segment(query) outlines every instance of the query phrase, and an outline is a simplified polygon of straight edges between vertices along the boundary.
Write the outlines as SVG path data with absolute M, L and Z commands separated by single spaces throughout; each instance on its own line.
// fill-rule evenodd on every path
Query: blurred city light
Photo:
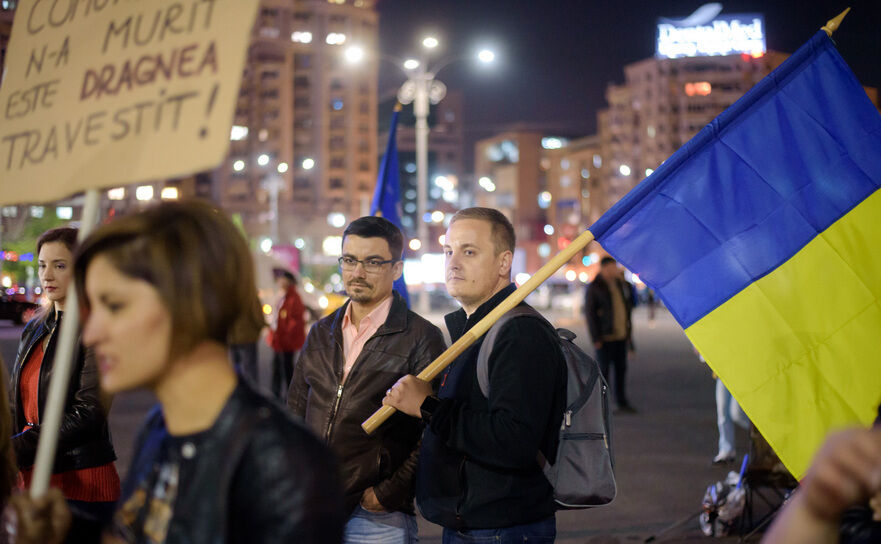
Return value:
M 233 125 L 231 128 L 230 140 L 237 141 L 244 140 L 248 135 L 249 131 L 248 127 L 239 125 Z
M 320 308 L 323 309 L 327 309 L 329 302 L 328 298 L 325 296 L 321 296 L 319 299 L 318 303 Z
M 245 161 L 240 159 L 235 161 L 234 160 L 233 167 L 234 171 L 239 172 L 241 172 L 245 167 Z
M 289 170 L 289 165 L 285 162 L 280 162 L 277 167 L 277 171 L 280 173 L 285 173 Z
M 439 236 L 438 241 L 441 246 L 443 246 L 444 245 L 446 240 L 445 235 L 446 234 L 443 234 Z
M 538 203 L 539 207 L 543 209 L 547 209 L 550 205 L 552 200 L 552 196 L 550 192 L 546 191 L 542 191 L 538 196 Z
M 148 201 L 153 199 L 154 193 L 154 188 L 150 185 L 143 186 L 137 186 L 135 194 L 137 200 L 142 201 Z
M 516 274 L 515 278 L 515 282 L 518 287 L 523 284 L 530 279 L 531 275 L 527 273 L 523 272 Z
M 431 220 L 436 223 L 441 223 L 444 219 L 445 214 L 441 211 L 435 210 L 437 211 L 432 212 L 431 215 Z
M 654 170 L 650 168 L 646 168 L 645 171 L 645 176 L 647 177 L 651 175 L 654 171 Z
M 125 188 L 120 187 L 118 188 L 113 188 L 108 190 L 107 195 L 109 200 L 117 201 L 125 199 Z
M 546 224 L 543 229 L 545 234 L 549 236 L 554 234 L 555 230 L 553 226 L 549 224 Z
M 421 240 L 415 238 L 410 240 L 408 247 L 413 251 L 418 251 L 422 246 Z
M 310 282 L 306 282 L 303 288 L 305 292 L 310 294 L 314 292 L 315 289 L 313 284 Z
M 629 176 L 631 173 L 631 169 L 628 165 L 624 164 L 623 164 L 619 166 L 619 173 L 623 176 Z
M 488 192 L 492 192 L 495 191 L 496 187 L 492 180 L 488 176 L 484 176 L 478 179 L 478 183 L 482 188 Z
M 439 42 L 435 37 L 429 36 L 423 39 L 422 43 L 424 47 L 431 49 L 436 48 L 439 44 Z
M 291 38 L 292 42 L 308 44 L 312 42 L 313 36 L 311 32 L 307 31 L 296 31 L 291 34 Z
M 549 256 L 551 252 L 551 248 L 550 244 L 546 243 L 541 243 L 538 247 L 537 251 L 540 257 L 545 258 Z
M 272 311 L 272 306 L 269 304 L 263 304 L 262 309 L 263 313 L 266 315 L 271 315 Z
M 577 275 L 575 271 L 570 269 L 566 271 L 565 276 L 565 277 L 568 281 L 573 282 L 577 279 Z
M 342 236 L 328 236 L 323 240 L 322 245 L 322 249 L 326 256 L 340 256 L 342 251 Z
M 494 52 L 488 49 L 482 49 L 478 54 L 478 58 L 482 63 L 487 64 L 493 62 L 495 58 Z
M 357 63 L 364 59 L 365 53 L 363 48 L 359 46 L 349 46 L 345 51 L 344 55 L 347 61 L 351 63 Z
M 164 187 L 160 194 L 160 198 L 164 200 L 177 200 L 179 197 L 179 191 L 177 187 Z
M 336 228 L 342 228 L 346 223 L 346 218 L 344 214 L 339 212 L 332 212 L 327 216 L 327 220 L 328 224 Z
M 263 153 L 258 156 L 257 161 L 258 165 L 262 166 L 266 166 L 269 162 L 270 158 L 268 154 Z
M 304 158 L 301 164 L 303 169 L 307 170 L 311 170 L 314 167 L 315 163 L 314 159 L 310 158 Z
M 260 242 L 260 248 L 263 253 L 268 253 L 272 250 L 273 244 L 271 239 L 265 236 Z
M 333 33 L 328 33 L 325 40 L 326 44 L 331 45 L 343 45 L 346 41 L 346 35 L 342 33 L 332 32 Z
M 294 243 L 294 246 L 298 249 L 302 250 L 305 246 L 305 240 L 302 238 L 297 238 Z
M 578 276 L 579 281 L 583 283 L 587 283 L 589 278 L 589 276 L 587 272 L 580 272 Z

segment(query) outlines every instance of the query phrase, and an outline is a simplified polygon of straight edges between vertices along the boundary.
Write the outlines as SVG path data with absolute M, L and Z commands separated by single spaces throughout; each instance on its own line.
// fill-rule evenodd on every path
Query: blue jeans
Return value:
M 480 529 L 457 531 L 444 528 L 442 544 L 494 543 L 500 544 L 529 543 L 554 543 L 556 535 L 556 526 L 555 517 L 551 516 L 542 521 L 498 529 Z
M 744 428 L 748 428 L 750 423 L 748 418 L 722 382 L 717 377 L 716 386 L 717 424 L 719 432 L 718 456 L 732 455 L 735 451 L 734 439 L 735 431 L 734 427 L 735 423 Z
M 415 517 L 401 512 L 370 512 L 358 506 L 348 520 L 344 532 L 344 543 L 349 544 L 414 544 L 418 543 L 417 525 Z

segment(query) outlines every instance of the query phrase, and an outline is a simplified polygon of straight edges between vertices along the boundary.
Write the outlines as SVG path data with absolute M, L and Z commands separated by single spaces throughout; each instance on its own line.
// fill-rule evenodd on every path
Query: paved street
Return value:
M 613 441 L 619 490 L 618 498 L 612 505 L 596 509 L 558 513 L 558 541 L 603 544 L 637 542 L 697 512 L 706 486 L 724 477 L 727 470 L 708 466 L 715 451 L 716 432 L 713 382 L 709 370 L 698 362 L 681 330 L 666 311 L 659 310 L 656 322 L 650 328 L 644 308 L 638 308 L 634 318 L 637 355 L 630 365 L 629 387 L 631 400 L 639 411 L 636 415 L 616 416 Z M 120 458 L 119 465 L 121 472 L 127 466 L 137 431 L 144 414 L 154 402 L 149 393 L 137 392 L 116 396 L 111 416 L 113 438 Z M 20 328 L 0 322 L 0 349 L 8 366 L 13 356 Z M 684 542 L 703 540 L 695 519 L 684 526 L 668 533 L 661 541 Z M 579 335 L 578 342 L 585 349 L 585 326 L 581 320 L 559 313 L 554 316 L 557 325 L 571 328 Z M 420 519 L 421 542 L 440 543 L 440 529 Z M 261 382 L 266 383 L 269 377 L 269 357 L 265 349 L 261 354 Z M 746 448 L 746 436 L 738 429 L 738 446 L 742 453 Z M 439 314 L 431 317 L 435 322 L 441 318 Z

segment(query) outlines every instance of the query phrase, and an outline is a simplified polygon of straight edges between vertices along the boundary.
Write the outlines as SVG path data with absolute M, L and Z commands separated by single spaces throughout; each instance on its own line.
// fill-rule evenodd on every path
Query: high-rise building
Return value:
M 229 154 L 225 163 L 214 173 L 215 189 L 220 204 L 229 212 L 240 214 L 246 230 L 253 235 L 278 233 L 278 245 L 294 244 L 320 255 L 324 237 L 340 234 L 342 225 L 366 211 L 375 184 L 377 165 L 377 92 L 378 62 L 375 55 L 368 55 L 359 64 L 348 63 L 343 53 L 353 45 L 372 52 L 377 48 L 378 19 L 373 0 L 261 0 L 236 110 Z M 274 218 L 272 200 L 277 190 L 278 216 Z
M 0 74 L 2 74 L 5 63 L 6 54 L 11 34 L 12 26 L 15 10 L 16 2 L 12 0 L 0 0 Z

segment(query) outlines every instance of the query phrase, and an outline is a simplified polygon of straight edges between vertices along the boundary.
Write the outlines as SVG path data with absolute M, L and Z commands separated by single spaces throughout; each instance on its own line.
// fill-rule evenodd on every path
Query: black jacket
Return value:
M 558 433 L 565 405 L 566 368 L 563 355 L 551 328 L 530 317 L 513 318 L 500 331 L 489 360 L 490 398 L 483 397 L 476 376 L 476 361 L 483 338 L 478 340 L 452 363 L 442 376 L 438 395 L 440 402 L 433 410 L 423 438 L 417 482 L 417 503 L 423 516 L 430 521 L 452 529 L 500 528 L 542 520 L 555 513 L 553 491 L 536 460 L 539 450 L 549 459 L 555 459 Z M 483 304 L 468 318 L 462 309 L 445 317 L 453 343 L 515 290 L 512 283 Z
M 101 399 L 97 366 L 90 350 L 85 350 L 78 339 L 75 351 L 77 356 L 73 366 L 66 399 L 53 472 L 57 473 L 100 466 L 115 460 L 116 456 L 111 442 L 106 411 Z M 28 468 L 34 463 L 40 432 L 40 424 L 35 425 L 25 432 L 21 432 L 28 423 L 24 417 L 20 394 L 21 371 L 38 342 L 51 335 L 40 370 L 38 397 L 39 414 L 43 414 L 52 376 L 56 345 L 58 340 L 56 314 L 54 310 L 45 320 L 38 318 L 31 320 L 24 328 L 16 357 L 11 384 L 11 408 L 13 416 L 13 444 L 19 469 Z
M 333 455 L 300 423 L 294 420 L 280 405 L 257 392 L 243 379 L 238 385 L 210 429 L 199 434 L 199 446 L 191 455 L 197 459 L 187 485 L 178 488 L 165 542 L 169 544 L 276 543 L 341 543 L 345 518 Z M 132 463 L 127 476 L 120 505 L 125 504 L 160 459 L 168 436 L 161 410 L 157 408 L 150 415 L 138 439 Z
M 585 297 L 584 312 L 590 334 L 594 342 L 602 341 L 605 336 L 612 334 L 614 329 L 613 306 L 609 284 L 598 274 L 594 280 L 587 287 Z M 626 321 L 627 338 L 629 342 L 631 335 L 631 316 L 633 305 L 631 292 L 625 281 L 616 278 L 614 288 L 619 288 L 626 311 Z
M 360 424 L 380 407 L 387 390 L 401 377 L 407 374 L 417 374 L 445 350 L 442 332 L 429 322 L 408 309 L 402 297 L 393 291 L 393 300 L 387 320 L 366 343 L 343 384 L 342 379 L 344 365 L 342 323 L 348 303 L 312 326 L 296 364 L 287 402 L 294 413 L 304 418 L 311 429 L 328 443 L 340 461 L 347 511 L 351 512 L 358 504 L 364 490 L 372 486 L 380 503 L 388 510 L 413 513 L 414 477 L 418 456 L 418 445 L 422 430 L 422 422 L 398 412 L 371 435 L 366 435 Z

